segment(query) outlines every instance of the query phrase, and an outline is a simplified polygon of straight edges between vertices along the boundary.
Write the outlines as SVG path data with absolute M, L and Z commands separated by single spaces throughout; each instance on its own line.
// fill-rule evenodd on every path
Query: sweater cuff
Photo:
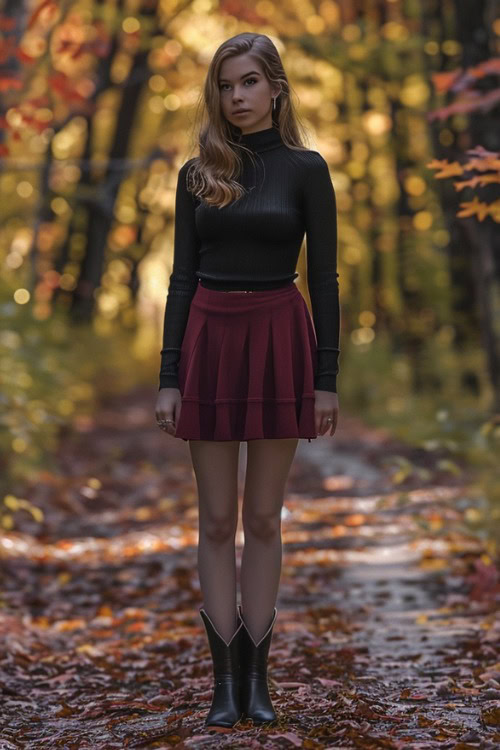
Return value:
M 161 374 L 159 380 L 159 391 L 163 388 L 174 388 L 179 389 L 179 385 L 177 376 L 170 374 Z
M 315 378 L 314 385 L 315 390 L 320 390 L 332 392 L 337 394 L 337 375 L 323 374 L 324 375 L 319 375 Z

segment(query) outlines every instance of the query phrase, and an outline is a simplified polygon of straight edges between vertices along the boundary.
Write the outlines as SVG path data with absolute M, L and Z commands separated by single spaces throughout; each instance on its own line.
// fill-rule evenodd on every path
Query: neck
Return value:
M 255 152 L 260 152 L 276 148 L 283 144 L 279 129 L 275 124 L 273 126 L 253 132 L 247 133 L 241 133 L 240 128 L 237 127 L 235 141 Z

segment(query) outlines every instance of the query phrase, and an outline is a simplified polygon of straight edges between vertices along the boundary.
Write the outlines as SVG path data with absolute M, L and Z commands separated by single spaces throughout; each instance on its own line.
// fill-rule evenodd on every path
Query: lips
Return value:
M 245 109 L 241 109 L 233 112 L 233 114 L 241 114 L 249 112 L 250 111 Z

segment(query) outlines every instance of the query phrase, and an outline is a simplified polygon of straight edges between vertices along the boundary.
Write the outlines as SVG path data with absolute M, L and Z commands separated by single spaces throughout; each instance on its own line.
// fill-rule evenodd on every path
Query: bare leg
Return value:
M 189 446 L 198 489 L 199 517 L 198 568 L 200 585 L 203 595 L 203 606 L 217 630 L 228 644 L 236 629 L 236 565 L 235 540 L 238 518 L 238 468 L 240 441 L 215 441 L 189 440 Z
M 247 627 L 257 644 L 270 624 L 277 597 L 281 572 L 282 551 L 281 530 L 281 512 L 287 478 L 298 443 L 298 438 L 290 439 L 270 439 L 252 440 L 247 442 L 247 464 L 242 516 L 244 535 L 244 543 L 241 566 L 241 589 L 242 613 Z

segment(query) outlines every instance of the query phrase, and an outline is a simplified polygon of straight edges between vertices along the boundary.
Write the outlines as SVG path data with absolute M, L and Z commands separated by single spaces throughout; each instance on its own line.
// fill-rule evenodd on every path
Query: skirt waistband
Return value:
M 287 284 L 279 288 L 264 290 L 254 290 L 248 291 L 242 290 L 232 291 L 217 290 L 206 288 L 199 283 L 191 304 L 202 308 L 215 309 L 228 312 L 249 310 L 272 304 L 282 304 L 294 297 L 302 296 L 293 280 Z

